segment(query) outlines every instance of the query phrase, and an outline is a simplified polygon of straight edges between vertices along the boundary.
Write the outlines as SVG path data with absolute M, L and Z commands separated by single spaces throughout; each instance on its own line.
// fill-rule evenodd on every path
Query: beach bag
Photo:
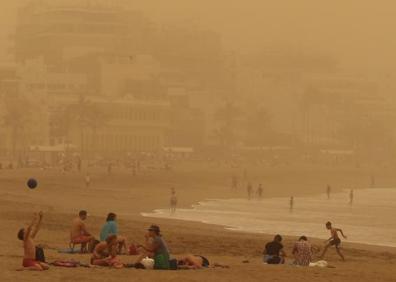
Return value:
M 43 248 L 39 247 L 36 246 L 36 255 L 35 260 L 40 262 L 44 262 L 46 261 L 44 252 Z
M 162 270 L 166 270 L 170 269 L 169 262 L 169 256 L 164 254 L 159 254 L 154 256 L 154 269 Z
M 141 263 L 144 267 L 146 269 L 153 269 L 154 267 L 154 260 L 150 258 L 147 257 L 143 259 Z

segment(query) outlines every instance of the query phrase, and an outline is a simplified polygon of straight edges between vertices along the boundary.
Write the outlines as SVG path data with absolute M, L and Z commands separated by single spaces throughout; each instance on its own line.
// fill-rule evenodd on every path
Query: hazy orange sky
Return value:
M 331 1 L 305 0 L 176 0 L 114 0 L 114 2 L 125 2 L 130 3 L 132 7 L 143 10 L 156 22 L 182 21 L 186 24 L 195 24 L 219 31 L 222 35 L 226 48 L 244 52 L 256 51 L 268 46 L 281 44 L 309 52 L 329 53 L 337 57 L 347 69 L 361 70 L 364 72 L 383 73 L 393 72 L 396 61 L 396 38 L 393 33 L 396 25 L 396 2 L 389 0 L 372 1 L 366 0 L 337 0 Z M 2 53 L 4 53 L 4 42 L 6 35 L 12 28 L 15 21 L 16 6 L 28 0 L 1 0 L 0 5 L 0 14 Z M 94 0 L 79 0 L 89 2 L 94 2 Z

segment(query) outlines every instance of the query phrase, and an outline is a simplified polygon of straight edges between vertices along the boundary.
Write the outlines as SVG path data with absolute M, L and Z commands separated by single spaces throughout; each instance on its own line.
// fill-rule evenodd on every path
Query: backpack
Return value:
M 36 246 L 36 261 L 43 262 L 47 261 L 45 260 L 45 256 L 43 248 L 39 247 Z

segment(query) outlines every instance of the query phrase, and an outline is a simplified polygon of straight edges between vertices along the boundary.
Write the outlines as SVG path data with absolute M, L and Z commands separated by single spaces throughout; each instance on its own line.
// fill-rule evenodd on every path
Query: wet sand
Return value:
M 172 172 L 152 172 L 136 177 L 125 171 L 119 171 L 110 176 L 104 174 L 104 170 L 90 171 L 92 178 L 92 186 L 86 190 L 84 183 L 84 174 L 75 173 L 62 175 L 57 171 L 24 170 L 18 171 L 0 171 L 0 222 L 2 229 L 0 236 L 0 265 L 3 270 L 0 275 L 0 281 L 131 281 L 152 281 L 158 279 L 162 281 L 343 281 L 395 281 L 396 248 L 382 247 L 345 243 L 342 248 L 348 261 L 342 263 L 333 250 L 329 250 L 327 260 L 335 268 L 298 268 L 286 265 L 282 266 L 270 266 L 261 264 L 261 252 L 266 241 L 271 239 L 272 235 L 258 235 L 227 231 L 217 226 L 163 219 L 150 219 L 141 217 L 139 213 L 167 207 L 170 187 L 174 185 L 177 190 L 181 206 L 187 207 L 196 202 L 209 198 L 231 198 L 245 195 L 244 189 L 238 192 L 229 192 L 230 174 L 228 169 L 220 170 L 180 170 L 176 169 Z M 108 211 L 119 213 L 120 233 L 127 236 L 130 242 L 142 242 L 146 227 L 154 221 L 160 225 L 172 252 L 177 257 L 189 253 L 205 255 L 213 262 L 218 262 L 229 265 L 230 269 L 212 269 L 192 271 L 151 271 L 128 269 L 120 270 L 79 268 L 75 269 L 52 268 L 46 273 L 19 272 L 15 270 L 20 267 L 22 252 L 21 245 L 16 238 L 16 233 L 19 228 L 30 221 L 32 212 L 42 209 L 45 213 L 44 223 L 36 241 L 47 246 L 46 253 L 48 261 L 71 258 L 87 263 L 90 255 L 69 255 L 59 254 L 56 249 L 67 247 L 71 220 L 78 210 L 83 208 L 88 210 L 91 215 L 87 221 L 88 227 L 97 235 Z M 292 193 L 298 196 L 298 190 L 305 190 L 301 194 L 322 192 L 327 183 L 331 178 L 334 190 L 346 188 L 351 181 L 355 185 L 362 185 L 369 180 L 368 172 L 363 170 L 354 171 L 346 170 L 340 171 L 324 169 L 315 171 L 289 168 L 288 178 L 284 177 L 280 178 L 281 170 L 251 171 L 254 184 L 261 180 L 265 185 L 265 196 L 280 196 Z M 382 170 L 377 177 L 378 186 L 394 186 L 393 173 Z M 39 180 L 40 185 L 35 191 L 29 191 L 24 184 L 25 180 L 33 175 Z M 295 238 L 285 238 L 286 251 L 290 254 L 291 248 Z M 134 256 L 122 256 L 123 262 L 133 262 Z M 322 246 L 322 240 L 313 240 L 315 245 Z

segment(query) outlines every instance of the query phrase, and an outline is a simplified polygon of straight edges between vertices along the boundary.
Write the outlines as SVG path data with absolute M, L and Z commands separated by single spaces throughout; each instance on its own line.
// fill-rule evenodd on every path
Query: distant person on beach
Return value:
M 290 197 L 289 206 L 289 211 L 292 212 L 294 208 L 294 197 L 292 196 Z
M 374 175 L 371 175 L 371 180 L 370 187 L 373 188 L 374 188 L 376 184 L 375 177 Z
M 106 221 L 106 222 L 102 227 L 100 234 L 100 241 L 105 241 L 109 236 L 113 235 L 117 235 L 117 242 L 118 244 L 117 253 L 121 255 L 123 248 L 126 254 L 128 251 L 126 244 L 126 238 L 118 234 L 118 225 L 116 219 L 117 217 L 115 213 L 110 212 L 107 216 Z
M 89 188 L 91 183 L 91 178 L 88 172 L 85 177 L 85 182 L 86 188 Z
M 176 212 L 177 206 L 177 202 L 178 202 L 176 193 L 175 188 L 173 188 L 171 189 L 170 206 L 170 210 L 171 214 L 174 214 Z
M 118 269 L 123 268 L 124 265 L 121 262 L 117 257 L 117 247 L 118 243 L 116 235 L 110 235 L 110 236 L 106 238 L 106 240 L 101 242 L 95 246 L 92 256 L 90 261 L 91 265 L 102 266 L 108 266 L 113 267 Z
M 237 176 L 233 175 L 232 177 L 231 184 L 231 189 L 233 190 L 237 190 L 238 186 L 238 180 Z
M 327 198 L 330 199 L 331 193 L 331 186 L 329 185 L 327 185 L 327 191 L 326 189 Z
M 36 260 L 36 246 L 34 240 L 36 236 L 40 229 L 41 223 L 42 223 L 43 213 L 39 212 L 38 214 L 35 214 L 33 219 L 30 225 L 26 229 L 24 228 L 20 229 L 17 235 L 19 240 L 23 241 L 24 255 L 22 264 L 25 269 L 30 270 L 41 271 L 49 269 L 49 266 L 45 263 Z
M 309 265 L 312 260 L 312 247 L 308 240 L 306 236 L 301 236 L 298 241 L 299 242 L 296 242 L 293 248 L 292 253 L 294 255 L 295 259 L 293 263 L 294 265 L 303 266 L 309 266 Z
M 343 255 L 340 250 L 340 247 L 341 241 L 339 237 L 338 232 L 346 239 L 347 238 L 344 234 L 342 230 L 337 228 L 332 227 L 332 223 L 331 222 L 327 222 L 326 225 L 326 229 L 330 230 L 331 236 L 326 242 L 327 243 L 320 258 L 324 258 L 325 255 L 329 247 L 334 246 L 335 246 L 336 250 L 338 254 L 341 258 L 342 260 L 346 260 L 345 259 Z
M 355 190 L 351 189 L 349 195 L 349 204 L 352 205 L 353 204 L 354 196 L 354 191 Z
M 79 216 L 75 218 L 72 222 L 71 233 L 71 243 L 74 244 L 81 244 L 81 253 L 85 253 L 88 251 L 87 248 L 87 244 L 94 240 L 94 237 L 88 232 L 84 221 L 86 220 L 87 216 L 87 211 L 83 210 L 79 211 Z
M 260 200 L 262 198 L 263 192 L 262 184 L 259 184 L 259 185 L 257 189 L 257 196 Z
M 253 189 L 252 184 L 249 182 L 247 186 L 247 192 L 249 201 L 250 200 L 252 195 Z
M 264 252 L 263 251 L 264 256 L 263 261 L 268 264 L 284 264 L 286 255 L 283 249 L 283 245 L 281 244 L 282 238 L 279 234 L 275 236 L 273 241 L 266 244 Z
M 145 245 L 138 245 L 138 251 L 140 255 L 139 256 L 136 261 L 136 264 L 140 264 L 145 257 L 149 257 L 154 259 L 154 269 L 169 269 L 169 260 L 170 256 L 169 251 L 167 245 L 165 241 L 161 235 L 159 226 L 155 225 L 151 225 L 148 231 L 145 236 Z

